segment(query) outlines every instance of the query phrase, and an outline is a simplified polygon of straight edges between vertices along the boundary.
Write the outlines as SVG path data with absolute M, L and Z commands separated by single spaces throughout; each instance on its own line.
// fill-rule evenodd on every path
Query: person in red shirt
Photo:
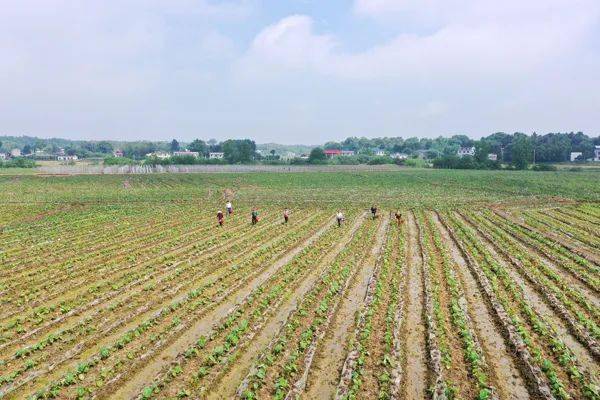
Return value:
M 224 221 L 224 216 L 223 212 L 219 210 L 217 214 L 218 223 L 222 228 Z

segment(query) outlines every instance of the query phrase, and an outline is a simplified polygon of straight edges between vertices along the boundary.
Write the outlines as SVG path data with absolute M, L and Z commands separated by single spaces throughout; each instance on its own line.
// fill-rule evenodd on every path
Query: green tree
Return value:
M 199 139 L 194 139 L 196 140 L 192 141 L 188 147 L 189 150 L 197 152 L 201 155 L 203 155 L 207 153 L 207 146 L 205 142 Z
M 180 150 L 180 146 L 178 141 L 175 139 L 174 139 L 171 141 L 170 148 L 172 152 L 178 151 Z
M 255 142 L 249 139 L 245 139 L 241 140 L 227 140 L 220 145 L 224 154 L 225 159 L 230 163 L 246 163 L 251 161 L 254 159 L 256 151 L 256 146 Z
M 313 164 L 318 163 L 324 163 L 326 159 L 326 156 L 323 149 L 319 147 L 316 147 L 311 150 L 309 157 L 309 163 Z
M 488 156 L 491 151 L 492 146 L 488 142 L 484 140 L 480 140 L 480 141 L 475 142 L 475 160 L 478 162 L 486 162 Z
M 22 148 L 22 153 L 23 155 L 27 155 L 32 153 L 32 149 L 31 145 L 27 144 Z
M 515 133 L 513 141 L 511 148 L 512 164 L 518 169 L 526 169 L 531 162 L 533 158 L 533 144 L 531 138 L 524 134 L 519 133 Z
M 113 146 L 110 142 L 106 141 L 99 141 L 96 146 L 96 150 L 101 153 L 108 154 L 113 152 Z

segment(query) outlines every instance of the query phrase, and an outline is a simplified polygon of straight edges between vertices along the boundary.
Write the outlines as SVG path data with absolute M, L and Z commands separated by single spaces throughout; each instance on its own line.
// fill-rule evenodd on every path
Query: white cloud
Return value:
M 357 0 L 354 9 L 358 12 L 389 16 L 403 10 L 419 11 L 424 13 L 439 12 L 445 16 L 446 21 L 430 33 L 400 33 L 387 42 L 359 52 L 343 52 L 333 36 L 317 32 L 311 17 L 300 15 L 287 17 L 263 29 L 255 38 L 242 65 L 246 73 L 252 71 L 264 72 L 267 79 L 272 71 L 299 70 L 345 79 L 444 82 L 451 84 L 459 81 L 503 80 L 521 78 L 535 70 L 559 59 L 578 47 L 598 17 L 598 7 L 587 7 L 590 2 L 580 2 L 579 6 L 566 7 L 564 1 L 552 0 L 545 6 L 540 3 L 538 9 L 530 6 L 520 9 L 510 0 L 503 9 L 504 2 L 428 1 L 424 2 L 392 0 Z M 465 6 L 457 11 L 452 4 Z

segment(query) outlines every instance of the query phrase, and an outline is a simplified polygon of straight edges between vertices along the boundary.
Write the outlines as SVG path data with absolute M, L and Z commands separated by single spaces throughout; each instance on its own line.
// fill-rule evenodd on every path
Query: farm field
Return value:
M 396 172 L 199 174 L 104 176 L 0 176 L 0 398 L 5 399 L 297 399 L 600 399 L 600 172 L 514 172 L 417 170 Z M 236 210 L 219 229 L 216 212 L 230 198 Z M 249 224 L 252 206 L 261 211 L 258 225 Z M 367 208 L 373 203 L 379 206 L 378 218 L 372 219 Z M 282 223 L 283 206 L 291 209 L 290 223 Z M 343 209 L 345 222 L 338 228 L 334 215 Z M 392 215 L 398 209 L 404 216 L 400 225 Z

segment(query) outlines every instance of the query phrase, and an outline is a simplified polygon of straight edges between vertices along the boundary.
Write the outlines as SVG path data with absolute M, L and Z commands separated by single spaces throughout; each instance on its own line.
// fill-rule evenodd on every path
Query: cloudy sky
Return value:
M 0 11 L 0 134 L 95 139 L 173 139 L 251 137 L 259 142 L 316 143 L 353 136 L 433 136 L 463 133 L 477 137 L 497 131 L 547 132 L 581 130 L 591 135 L 600 135 L 600 1 L 596 0 L 239 0 L 2 0 Z

